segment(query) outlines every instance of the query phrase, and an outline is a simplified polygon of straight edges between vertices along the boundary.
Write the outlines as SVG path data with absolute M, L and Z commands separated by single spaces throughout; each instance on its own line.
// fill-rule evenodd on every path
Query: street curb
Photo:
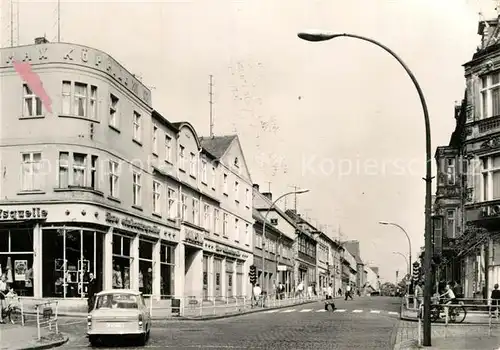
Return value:
M 55 341 L 49 343 L 43 344 L 35 344 L 25 347 L 14 348 L 16 349 L 14 350 L 42 350 L 54 348 L 58 347 L 63 345 L 69 341 L 69 337 L 60 333 L 63 337 L 61 340 Z
M 155 319 L 158 320 L 166 320 L 171 321 L 169 320 L 188 321 L 205 321 L 221 319 L 234 317 L 239 316 L 267 311 L 271 310 L 275 310 L 297 306 L 309 304 L 317 302 L 322 300 L 316 300 L 314 301 L 308 301 L 301 303 L 290 305 L 268 308 L 264 308 L 237 313 L 233 313 L 222 315 L 213 316 L 199 317 L 184 317 L 184 316 L 166 319 Z
M 460 326 L 481 325 L 489 325 L 489 323 L 487 322 L 469 322 L 465 321 L 461 323 L 450 323 L 447 325 Z M 400 316 L 400 320 L 402 320 L 412 322 L 418 322 L 418 319 L 409 317 Z M 440 322 L 436 323 L 437 322 L 432 322 L 433 325 L 438 326 L 442 326 L 442 327 L 446 326 L 444 322 Z

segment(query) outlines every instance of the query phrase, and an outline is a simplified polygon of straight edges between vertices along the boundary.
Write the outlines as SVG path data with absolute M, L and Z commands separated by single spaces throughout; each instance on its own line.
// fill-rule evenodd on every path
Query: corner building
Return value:
M 89 274 L 95 274 L 99 289 L 118 288 L 136 289 L 157 299 L 193 297 L 202 299 L 203 289 L 203 251 L 212 248 L 204 239 L 217 229 L 213 214 L 220 207 L 221 183 L 220 166 L 215 162 L 211 168 L 206 164 L 215 157 L 203 148 L 194 128 L 188 123 L 171 123 L 153 110 L 150 90 L 111 57 L 102 51 L 79 45 L 66 43 L 50 43 L 40 39 L 33 45 L 0 49 L 0 158 L 2 173 L 0 185 L 0 268 L 18 293 L 27 298 L 55 298 L 60 300 L 60 308 L 77 309 L 85 307 Z M 51 102 L 50 112 L 15 70 L 14 63 L 29 63 L 34 73 L 38 75 Z M 238 250 L 245 274 L 251 259 L 244 245 Z M 246 295 L 245 286 L 241 281 L 241 294 Z

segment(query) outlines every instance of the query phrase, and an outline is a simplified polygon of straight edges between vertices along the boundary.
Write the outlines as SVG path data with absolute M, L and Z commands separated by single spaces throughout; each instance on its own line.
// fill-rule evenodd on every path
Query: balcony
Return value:
M 500 115 L 493 117 L 489 118 L 480 120 L 469 124 L 466 129 L 466 139 L 469 140 L 481 137 L 500 132 Z
M 441 185 L 437 187 L 437 191 L 436 195 L 438 199 L 443 197 L 448 198 L 455 198 L 460 199 L 461 193 L 461 189 L 459 185 Z

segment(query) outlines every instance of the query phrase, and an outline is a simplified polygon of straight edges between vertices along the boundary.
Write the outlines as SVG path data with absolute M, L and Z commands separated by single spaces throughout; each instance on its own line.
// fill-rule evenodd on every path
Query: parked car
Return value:
M 125 289 L 121 290 L 109 290 L 98 293 L 95 298 L 94 309 L 88 314 L 88 327 L 87 336 L 92 346 L 96 345 L 106 337 L 117 336 L 123 337 L 128 336 L 134 337 L 139 341 L 141 345 L 145 345 L 149 339 L 151 324 L 151 317 L 150 312 L 145 303 L 142 292 Z

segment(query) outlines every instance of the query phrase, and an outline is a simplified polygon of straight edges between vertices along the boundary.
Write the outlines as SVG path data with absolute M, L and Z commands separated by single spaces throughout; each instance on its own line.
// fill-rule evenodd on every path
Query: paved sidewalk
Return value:
M 425 347 L 425 349 L 442 349 L 449 350 L 453 349 L 484 350 L 497 350 L 500 346 L 500 328 L 497 326 L 493 326 L 490 337 L 487 325 L 467 324 L 456 324 L 446 326 L 442 324 L 437 324 L 433 323 L 431 326 L 431 347 Z M 399 324 L 397 332 L 395 350 L 412 349 L 419 349 L 417 341 L 418 337 L 418 323 L 410 321 L 402 320 Z
M 41 329 L 41 338 L 39 341 L 38 339 L 36 326 L 26 325 L 26 326 L 6 324 L 0 324 L 0 350 L 8 350 L 47 349 L 56 347 L 62 345 L 68 341 L 68 337 L 61 333 L 57 334 L 47 329 Z

